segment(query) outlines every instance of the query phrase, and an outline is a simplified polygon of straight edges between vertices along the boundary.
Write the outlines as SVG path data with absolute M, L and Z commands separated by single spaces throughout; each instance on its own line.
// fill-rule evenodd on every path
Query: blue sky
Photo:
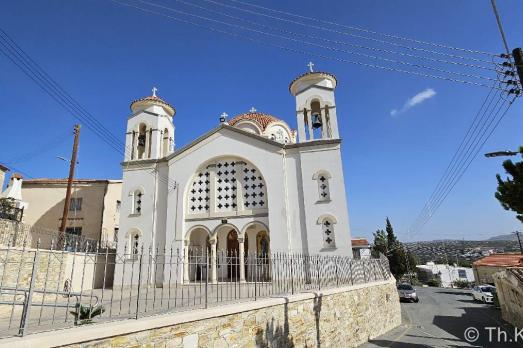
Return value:
M 222 111 L 234 116 L 252 107 L 281 117 L 295 127 L 293 98 L 288 92 L 288 82 L 307 69 L 307 61 L 314 60 L 317 69 L 334 73 L 340 81 L 336 92 L 350 218 L 353 235 L 369 236 L 384 224 L 385 216 L 389 216 L 400 237 L 416 240 L 447 238 L 481 239 L 522 228 L 512 213 L 504 211 L 492 195 L 496 187 L 495 174 L 501 171 L 501 159 L 478 157 L 428 225 L 416 236 L 406 232 L 437 183 L 486 94 L 488 89 L 358 66 L 285 51 L 213 32 L 120 6 L 108 0 L 74 1 L 54 0 L 40 1 L 19 0 L 4 3 L 0 15 L 1 26 L 74 97 L 123 142 L 129 103 L 134 99 L 149 95 L 152 86 L 158 87 L 160 96 L 175 106 L 176 144 L 182 146 L 216 125 Z M 488 0 L 395 1 L 377 0 L 355 1 L 251 1 L 256 4 L 317 18 L 418 39 L 495 52 L 502 52 L 501 41 Z M 4 56 L 0 55 L 0 102 L 3 107 L 0 163 L 8 163 L 32 177 L 66 177 L 68 167 L 55 156 L 69 156 L 72 128 L 76 120 L 49 97 Z M 77 178 L 119 178 L 121 156 L 84 127 L 82 133 Z M 517 148 L 521 143 L 523 105 L 519 100 L 484 147 L 485 151 Z M 521 46 L 523 1 L 503 0 L 498 3 L 511 48 Z M 293 31 L 329 37 L 329 33 L 294 26 Z M 153 0 L 174 8 L 189 9 L 172 0 Z M 315 49 L 320 54 L 335 55 L 330 51 Z M 200 1 L 193 2 L 203 6 L 211 6 Z

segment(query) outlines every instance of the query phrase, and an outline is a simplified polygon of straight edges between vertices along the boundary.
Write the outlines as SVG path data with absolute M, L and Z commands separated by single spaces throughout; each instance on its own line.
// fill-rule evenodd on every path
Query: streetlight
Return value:
M 508 151 L 500 151 L 488 153 L 484 154 L 484 156 L 488 158 L 495 157 L 510 156 L 514 156 L 522 152 L 517 151 L 510 151 L 506 150 Z

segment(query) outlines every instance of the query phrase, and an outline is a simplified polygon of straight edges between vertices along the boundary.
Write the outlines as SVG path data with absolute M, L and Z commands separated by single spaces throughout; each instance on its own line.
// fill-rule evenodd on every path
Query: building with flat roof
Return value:
M 73 183 L 69 210 L 66 227 L 66 233 L 70 235 L 79 236 L 87 240 L 107 242 L 111 243 L 116 242 L 119 225 L 119 215 L 122 181 L 118 180 L 92 179 L 75 179 Z M 24 212 L 24 223 L 38 227 L 58 231 L 61 224 L 67 186 L 67 179 L 58 179 L 41 178 L 22 181 L 22 193 L 24 201 L 28 202 L 30 208 Z

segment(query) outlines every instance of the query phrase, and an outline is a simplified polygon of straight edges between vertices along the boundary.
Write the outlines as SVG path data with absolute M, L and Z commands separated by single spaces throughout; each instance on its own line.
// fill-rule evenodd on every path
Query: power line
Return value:
M 465 80 L 444 76 L 429 74 L 421 72 L 402 69 L 378 65 L 377 64 L 355 61 L 343 58 L 330 56 L 306 50 L 298 49 L 280 45 L 273 42 L 269 42 L 256 38 L 237 33 L 224 30 L 200 24 L 190 20 L 180 18 L 160 12 L 145 8 L 118 0 L 109 0 L 123 6 L 125 6 L 137 9 L 144 12 L 160 16 L 191 25 L 211 31 L 239 38 L 266 46 L 274 47 L 286 51 L 308 56 L 309 57 L 316 57 L 329 60 L 372 68 L 383 70 L 403 73 L 418 76 L 447 81 L 489 88 L 493 88 L 492 86 L 484 83 Z M 494 87 L 496 89 L 503 90 L 502 88 Z M 228 23 L 222 22 L 228 25 Z
M 0 51 L 12 62 L 17 66 L 47 94 L 59 104 L 73 116 L 82 122 L 109 146 L 125 157 L 127 153 L 122 151 L 124 147 L 126 152 L 131 150 L 130 146 L 126 146 L 73 98 L 55 81 L 24 51 L 15 42 L 5 31 L 0 28 Z M 173 187 L 175 182 L 164 175 L 159 175 L 159 180 L 167 184 L 169 188 Z M 145 168 L 147 165 L 135 164 L 133 165 L 139 168 Z M 149 174 L 154 175 L 156 169 L 153 169 Z
M 483 76 L 466 73 L 462 73 L 428 66 L 421 64 L 407 62 L 394 59 L 386 58 L 348 50 L 319 44 L 314 42 L 294 38 L 283 35 L 276 34 L 236 24 L 232 24 L 227 22 L 176 9 L 149 1 L 143 0 L 134 0 L 140 3 L 159 8 L 180 14 L 185 16 L 189 16 L 197 18 L 201 20 L 212 22 L 230 27 L 268 36 L 308 45 L 327 50 L 341 52 L 349 54 L 396 64 L 404 65 L 417 68 L 430 70 L 445 74 L 453 74 L 458 76 L 476 79 L 483 79 L 489 81 L 497 81 L 497 79 Z
M 492 71 L 499 71 L 495 68 L 479 65 L 453 61 L 425 56 L 421 56 L 413 54 L 375 47 L 370 47 L 363 45 L 351 43 L 346 41 L 334 40 L 311 34 L 305 34 L 255 22 L 249 20 L 241 17 L 235 16 L 225 12 L 219 11 L 202 6 L 182 0 L 172 0 L 185 5 L 193 7 L 239 21 L 244 22 L 264 28 L 302 37 L 306 37 L 340 45 L 348 46 L 356 48 L 398 55 L 405 57 L 420 59 L 446 64 L 456 65 L 471 68 L 482 69 Z M 232 7 L 228 5 L 213 1 L 206 1 L 221 6 Z M 492 65 L 497 66 L 497 63 L 491 62 Z M 238 8 L 240 10 L 244 10 L 239 8 Z
M 294 24 L 315 29 L 317 29 L 352 37 L 371 41 L 402 48 L 405 49 L 425 52 L 443 56 L 461 59 L 471 60 L 480 62 L 491 63 L 491 61 L 478 58 L 462 56 L 418 47 L 413 47 L 393 42 L 361 35 L 354 34 L 349 32 L 337 30 L 315 25 L 309 24 L 309 22 L 318 22 L 319 20 L 282 11 L 273 10 L 265 7 L 260 7 L 266 10 L 284 14 L 307 20 L 305 23 L 285 18 L 283 18 L 242 8 L 217 2 L 213 0 L 202 0 L 204 1 L 214 3 L 223 6 L 236 9 L 245 12 Z M 468 50 L 474 53 L 479 53 L 487 55 L 493 58 L 499 57 L 499 55 L 480 51 Z M 326 21 L 321 21 L 329 24 L 355 29 L 355 27 L 346 26 Z M 258 6 L 246 3 L 241 4 L 259 7 Z M 238 0 L 233 2 L 241 3 Z M 459 49 L 463 51 L 467 49 Z
M 463 48 L 456 47 L 448 45 L 420 40 L 384 33 L 378 32 L 363 28 L 341 24 L 335 22 L 319 19 L 314 17 L 310 17 L 273 9 L 266 7 L 238 0 L 228 0 L 235 3 L 239 3 L 243 5 L 249 6 L 262 9 L 268 11 L 287 15 L 319 23 L 327 24 L 372 34 L 410 42 L 438 47 L 447 49 L 479 54 L 485 55 L 496 56 L 495 54 L 488 52 Z

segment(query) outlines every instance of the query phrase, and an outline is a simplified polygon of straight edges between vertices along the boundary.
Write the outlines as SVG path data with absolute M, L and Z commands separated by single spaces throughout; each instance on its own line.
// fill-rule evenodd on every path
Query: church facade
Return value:
M 337 81 L 334 75 L 324 72 L 315 72 L 311 70 L 295 79 L 289 85 L 289 91 L 296 101 L 297 131 L 291 129 L 286 122 L 274 116 L 253 110 L 228 119 L 224 113 L 216 127 L 182 148 L 175 148 L 175 108 L 157 96 L 154 88 L 153 95 L 132 102 L 127 125 L 125 158 L 123 164 L 123 185 L 118 246 L 118 254 L 137 255 L 142 247 L 162 250 L 166 247 L 180 249 L 187 260 L 192 250 L 207 250 L 213 260 L 221 251 L 233 255 L 255 254 L 259 255 L 274 252 L 352 256 L 351 238 L 343 173 L 335 94 Z M 227 270 L 212 269 L 212 282 L 227 278 Z M 244 280 L 245 270 L 240 269 L 240 278 Z M 186 270 L 184 280 L 190 280 Z

